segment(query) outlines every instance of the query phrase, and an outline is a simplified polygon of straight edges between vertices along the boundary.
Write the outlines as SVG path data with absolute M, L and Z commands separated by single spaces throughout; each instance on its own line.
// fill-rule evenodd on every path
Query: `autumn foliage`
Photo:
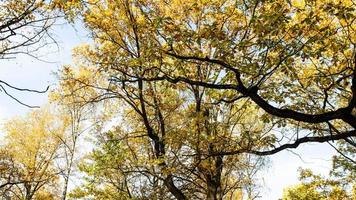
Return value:
M 65 155 L 66 162 L 63 198 L 124 199 L 255 199 L 259 197 L 259 183 L 257 174 L 265 165 L 268 160 L 264 156 L 276 154 L 283 150 L 296 148 L 305 143 L 329 143 L 341 154 L 334 157 L 334 164 L 330 178 L 325 178 L 306 170 L 301 171 L 301 184 L 285 190 L 284 199 L 352 199 L 355 176 L 356 92 L 356 2 L 352 0 L 236 0 L 199 0 L 107 0 L 69 1 L 55 0 L 48 4 L 41 2 L 49 12 L 61 12 L 71 24 L 80 19 L 90 34 L 92 42 L 78 46 L 73 51 L 73 63 L 62 67 L 58 73 L 59 85 L 52 91 L 50 100 L 53 106 L 61 109 L 62 133 L 59 141 L 45 144 Z M 85 131 L 88 126 L 95 137 L 93 150 L 81 159 L 79 165 L 75 161 L 78 137 Z M 6 132 L 11 138 L 7 149 L 20 148 L 20 137 L 32 137 L 29 133 L 23 136 L 21 127 L 27 125 L 8 122 L 13 126 Z M 77 168 L 85 174 L 83 184 L 67 193 L 69 178 L 72 174 L 72 168 Z M 49 123 L 52 115 L 46 120 L 32 123 L 33 128 L 41 128 L 41 123 Z M 11 153 L 3 158 L 23 162 Z M 47 136 L 45 130 L 35 132 Z M 47 126 L 57 127 L 61 123 Z

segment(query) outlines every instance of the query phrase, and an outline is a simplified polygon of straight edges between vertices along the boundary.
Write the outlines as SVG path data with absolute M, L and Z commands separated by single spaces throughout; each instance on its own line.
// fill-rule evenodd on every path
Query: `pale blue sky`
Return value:
M 54 37 L 58 43 L 58 47 L 53 45 L 48 48 L 43 48 L 37 55 L 41 55 L 40 59 L 50 62 L 43 62 L 26 55 L 18 55 L 16 59 L 4 60 L 0 60 L 0 79 L 9 83 L 17 87 L 43 90 L 48 86 L 53 85 L 56 81 L 54 74 L 59 68 L 65 64 L 71 64 L 71 49 L 80 43 L 88 41 L 88 37 L 79 24 L 75 28 L 67 24 L 62 24 L 60 25 L 56 25 L 52 31 Z M 1 111 L 0 119 L 4 119 L 18 114 L 22 114 L 28 111 L 29 109 L 12 100 L 7 95 L 0 95 L 0 113 Z M 44 104 L 47 100 L 47 94 L 40 94 L 21 92 L 9 90 L 13 95 L 17 97 L 22 101 L 30 105 L 39 105 Z
M 27 56 L 19 56 L 13 60 L 0 60 L 0 79 L 19 87 L 21 87 L 41 90 L 47 87 L 47 85 L 53 85 L 56 81 L 53 72 L 56 72 L 62 65 L 71 63 L 71 49 L 77 45 L 89 40 L 86 34 L 79 25 L 76 25 L 76 31 L 71 25 L 59 25 L 54 28 L 55 37 L 59 43 L 59 51 L 41 58 L 55 63 L 47 63 L 39 61 Z M 326 175 L 331 165 L 331 157 L 335 152 L 331 147 L 326 144 L 314 144 L 310 145 L 303 145 L 293 152 L 284 151 L 268 158 L 272 161 L 269 168 L 261 173 L 264 181 L 264 188 L 261 199 L 266 200 L 276 200 L 282 196 L 283 188 L 287 186 L 298 182 L 297 178 L 298 176 L 297 169 L 300 167 L 307 167 Z M 24 114 L 30 110 L 12 100 L 8 97 L 0 93 L 0 120 L 2 121 L 12 116 Z M 13 94 L 26 103 L 32 105 L 42 105 L 46 103 L 47 99 L 47 94 L 20 93 L 15 91 Z M 55 50 L 55 47 L 48 50 L 51 51 Z M 295 153 L 299 154 L 298 157 Z

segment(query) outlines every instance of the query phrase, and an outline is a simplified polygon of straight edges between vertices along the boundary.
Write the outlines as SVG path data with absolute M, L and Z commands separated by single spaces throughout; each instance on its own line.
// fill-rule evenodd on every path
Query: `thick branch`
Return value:
M 255 92 L 249 92 L 247 89 L 246 93 L 244 90 L 243 94 L 250 97 L 252 101 L 253 101 L 268 113 L 274 116 L 285 118 L 293 119 L 297 121 L 311 123 L 322 123 L 330 121 L 330 120 L 341 119 L 352 126 L 352 127 L 356 128 L 356 119 L 350 114 L 353 108 L 349 107 L 341 108 L 334 111 L 331 111 L 319 114 L 309 114 L 303 113 L 289 109 L 283 109 L 272 106 Z
M 263 151 L 252 150 L 246 149 L 242 149 L 234 151 L 224 152 L 220 152 L 212 154 L 210 154 L 210 156 L 231 155 L 239 154 L 244 153 L 248 153 L 262 156 L 271 155 L 272 155 L 286 149 L 290 149 L 297 148 L 300 144 L 307 143 L 322 143 L 326 142 L 331 141 L 346 139 L 352 137 L 356 137 L 356 131 L 354 131 L 356 130 L 350 131 L 339 134 L 333 135 L 321 136 L 309 137 L 305 137 L 297 139 L 294 143 L 291 143 L 285 144 L 271 150 Z
M 268 113 L 274 116 L 285 118 L 293 119 L 297 121 L 311 123 L 322 123 L 327 122 L 331 120 L 340 119 L 352 126 L 354 128 L 356 128 L 356 118 L 350 114 L 352 110 L 355 106 L 356 96 L 356 68 L 355 68 L 353 77 L 352 81 L 352 85 L 353 97 L 350 103 L 347 107 L 338 109 L 334 111 L 329 111 L 324 113 L 318 114 L 308 114 L 296 111 L 289 109 L 283 109 L 275 107 L 270 104 L 260 96 L 258 94 L 258 88 L 256 87 L 249 88 L 245 86 L 241 80 L 241 76 L 239 71 L 234 67 L 222 61 L 214 59 L 207 58 L 203 58 L 192 56 L 182 56 L 167 52 L 167 54 L 174 57 L 178 59 L 187 60 L 195 60 L 219 65 L 235 73 L 238 84 L 233 89 L 239 92 L 248 97 Z M 175 78 L 171 78 L 166 76 L 165 79 L 173 83 L 178 82 L 185 82 L 190 84 L 197 85 L 209 88 L 216 89 L 232 89 L 233 85 L 221 85 L 210 83 L 195 81 L 185 78 L 181 77 Z

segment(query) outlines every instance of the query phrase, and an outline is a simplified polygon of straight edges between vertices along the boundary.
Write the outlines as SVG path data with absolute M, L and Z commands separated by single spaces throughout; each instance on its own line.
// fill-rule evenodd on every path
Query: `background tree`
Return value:
M 69 182 L 74 172 L 77 168 L 77 161 L 79 158 L 79 154 L 84 152 L 78 152 L 78 145 L 82 142 L 81 137 L 82 133 L 90 131 L 94 126 L 104 122 L 96 121 L 98 122 L 92 122 L 89 120 L 94 118 L 95 109 L 89 104 L 81 99 L 82 95 L 79 94 L 75 85 L 71 84 L 68 84 L 68 82 L 63 81 L 50 93 L 49 97 L 52 104 L 68 124 L 67 128 L 63 135 L 59 136 L 61 143 L 62 148 L 60 149 L 63 159 L 58 159 L 58 167 L 62 169 L 63 185 L 62 195 L 61 199 L 65 200 L 67 197 Z M 103 120 L 102 118 L 99 120 Z
M 334 200 L 348 199 L 352 200 L 356 198 L 356 170 L 354 161 L 355 159 L 355 149 L 351 144 L 344 142 L 339 142 L 337 150 L 343 155 L 333 156 L 333 164 L 332 168 L 328 177 L 323 177 L 319 175 L 315 175 L 315 173 L 310 170 L 306 169 L 300 169 L 300 179 L 301 183 L 297 185 L 286 188 L 282 199 L 290 200 L 297 199 L 336 199 Z M 348 141 L 352 143 L 354 141 Z
M 344 200 L 350 199 L 350 200 L 355 198 L 355 182 L 343 183 L 337 180 L 322 177 L 318 175 L 314 175 L 310 170 L 300 170 L 300 179 L 302 183 L 298 185 L 290 187 L 285 189 L 283 197 L 283 200 L 290 200 L 315 199 L 321 199 Z
M 61 143 L 58 137 L 63 134 L 65 126 L 47 110 L 40 110 L 32 112 L 25 117 L 12 119 L 6 123 L 5 128 L 6 133 L 5 138 L 5 144 L 1 148 L 3 154 L 1 154 L 1 189 L 2 196 L 17 199 L 55 199 L 57 190 L 57 184 L 59 171 L 54 167 L 54 161 L 57 157 L 57 152 Z

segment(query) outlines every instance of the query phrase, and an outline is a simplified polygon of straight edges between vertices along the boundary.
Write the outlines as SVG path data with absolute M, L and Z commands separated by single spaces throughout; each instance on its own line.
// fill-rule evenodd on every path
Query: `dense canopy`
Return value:
M 64 189 L 61 198 L 124 199 L 259 199 L 259 187 L 258 172 L 262 170 L 267 162 L 266 155 L 276 154 L 283 150 L 296 148 L 305 143 L 330 143 L 340 154 L 335 156 L 330 178 L 324 178 L 307 170 L 301 170 L 301 184 L 285 190 L 284 199 L 351 199 L 355 183 L 356 113 L 356 2 L 352 0 L 198 0 L 107 0 L 33 1 L 35 9 L 21 12 L 31 12 L 28 18 L 33 20 L 47 13 L 63 13 L 69 22 L 74 24 L 81 21 L 90 34 L 91 43 L 80 45 L 73 50 L 73 63 L 62 67 L 58 73 L 59 85 L 51 92 L 50 100 L 62 116 L 64 134 L 59 137 L 62 144 L 58 154 L 64 154 L 59 160 L 65 161 L 63 167 Z M 93 150 L 79 164 L 75 164 L 77 144 L 82 133 L 86 131 L 88 126 L 95 138 Z M 69 177 L 77 166 L 85 175 L 83 185 L 67 193 Z M 22 26 L 21 16 L 15 15 L 14 25 Z M 15 0 L 4 4 L 4 8 L 13 10 L 11 5 Z M 4 28 L 12 37 L 12 25 Z M 7 142 L 5 149 L 11 149 L 12 142 Z M 6 56 L 7 50 L 0 54 Z

